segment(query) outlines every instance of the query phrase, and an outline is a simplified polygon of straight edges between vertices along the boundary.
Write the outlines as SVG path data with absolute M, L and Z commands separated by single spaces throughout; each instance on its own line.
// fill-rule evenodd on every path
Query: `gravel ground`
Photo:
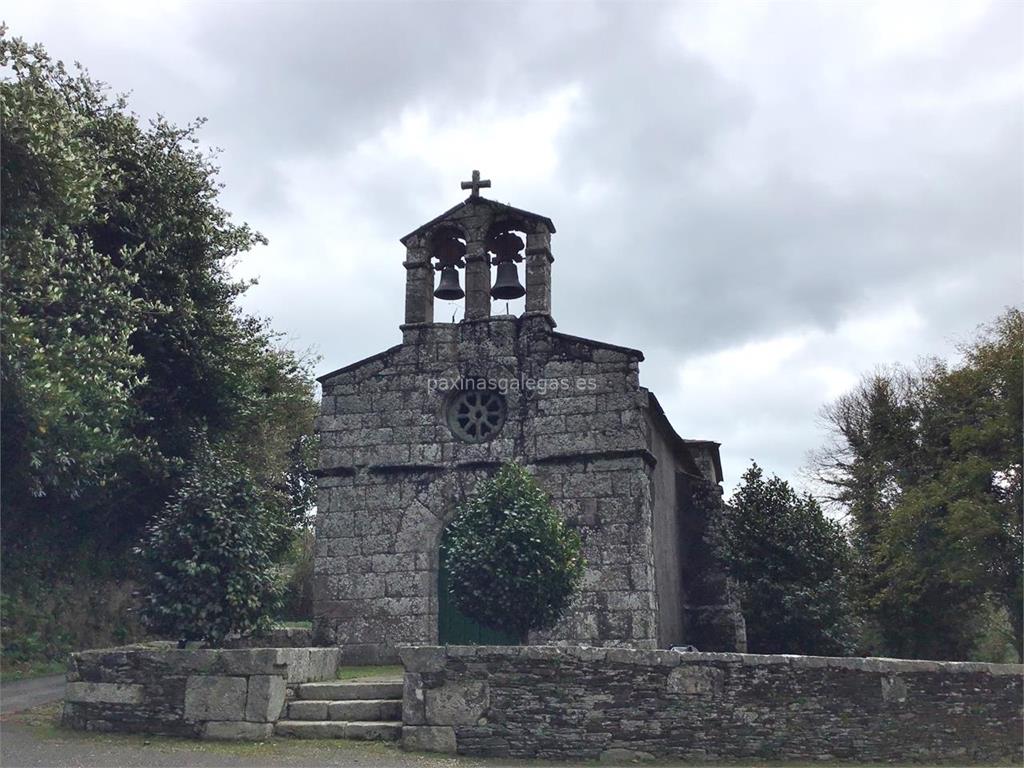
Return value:
M 276 739 L 263 743 L 229 743 L 131 735 L 86 733 L 58 728 L 59 702 L 0 717 L 0 768 L 236 768 L 485 768 L 541 766 L 567 768 L 574 764 L 539 761 L 517 761 L 438 756 L 404 752 L 393 745 L 339 740 L 298 740 Z M 807 764 L 757 763 L 716 764 L 715 768 L 806 768 Z M 700 768 L 697 764 L 659 761 L 656 765 Z M 822 768 L 827 764 L 817 763 L 813 768 Z M 841 764 L 845 768 L 856 768 L 850 764 Z M 584 763 L 589 768 L 597 763 Z
M 476 766 L 498 766 L 496 762 L 438 757 L 406 753 L 391 745 L 337 740 L 274 740 L 263 743 L 244 744 L 196 741 L 181 739 L 114 734 L 93 734 L 62 729 L 56 726 L 59 705 L 53 704 L 0 718 L 0 765 L 4 768 L 209 768 L 289 766 L 347 768 L 472 768 Z
M 65 674 L 57 674 L 9 682 L 0 683 L 0 715 L 27 709 L 62 699 L 64 694 L 65 682 Z

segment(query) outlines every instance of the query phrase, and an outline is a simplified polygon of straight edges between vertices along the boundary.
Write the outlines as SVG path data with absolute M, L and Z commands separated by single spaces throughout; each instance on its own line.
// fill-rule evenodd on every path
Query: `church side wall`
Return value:
M 654 554 L 659 631 L 657 636 L 658 647 L 665 648 L 684 644 L 684 628 L 683 605 L 685 601 L 682 577 L 684 552 L 682 547 L 676 484 L 677 465 L 671 450 L 659 430 L 648 421 L 651 450 L 657 461 L 652 477 L 653 505 Z

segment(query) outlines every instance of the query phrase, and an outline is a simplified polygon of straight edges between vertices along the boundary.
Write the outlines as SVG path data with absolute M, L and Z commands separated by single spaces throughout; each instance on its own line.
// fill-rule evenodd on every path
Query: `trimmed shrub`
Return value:
M 184 642 L 202 640 L 218 646 L 228 635 L 258 633 L 269 629 L 282 592 L 273 556 L 290 534 L 280 500 L 272 498 L 255 483 L 243 464 L 205 448 L 166 507 L 148 526 L 136 554 L 141 558 L 147 579 L 142 611 L 144 622 L 154 633 Z
M 502 632 L 524 641 L 529 631 L 551 628 L 563 614 L 581 581 L 585 565 L 578 533 L 569 527 L 530 474 L 518 464 L 503 465 L 494 478 L 483 481 L 446 529 L 444 552 L 450 575 L 450 593 L 457 608 L 464 614 L 488 628 Z

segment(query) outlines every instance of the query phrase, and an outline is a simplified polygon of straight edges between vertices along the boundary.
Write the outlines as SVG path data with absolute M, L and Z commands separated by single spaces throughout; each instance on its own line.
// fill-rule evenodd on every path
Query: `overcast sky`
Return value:
M 237 271 L 261 279 L 245 300 L 246 309 L 270 317 L 293 345 L 320 353 L 319 373 L 347 364 L 399 342 L 404 300 L 401 236 L 465 197 L 458 184 L 476 167 L 494 184 L 484 195 L 549 216 L 554 222 L 553 313 L 561 331 L 643 349 L 641 383 L 655 391 L 682 436 L 720 440 L 729 490 L 752 457 L 769 470 L 796 481 L 807 452 L 824 441 L 815 414 L 876 365 L 953 354 L 955 343 L 1022 297 L 1024 178 L 1024 2 L 556 3 L 125 3 L 53 4 L 37 1 L 4 7 L 11 33 L 45 45 L 55 57 L 80 61 L 117 91 L 130 91 L 132 108 L 144 117 L 162 113 L 177 123 L 206 115 L 205 141 L 222 149 L 223 205 L 269 237 L 270 244 L 244 256 Z

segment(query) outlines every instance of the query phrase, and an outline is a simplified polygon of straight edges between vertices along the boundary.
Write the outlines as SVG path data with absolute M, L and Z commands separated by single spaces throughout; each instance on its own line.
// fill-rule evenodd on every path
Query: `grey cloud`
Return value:
M 435 127 L 453 126 L 482 105 L 496 104 L 504 117 L 535 109 L 554 91 L 576 85 L 579 96 L 557 146 L 557 177 L 511 200 L 498 177 L 491 196 L 551 216 L 555 222 L 554 312 L 562 330 L 646 349 L 644 381 L 658 389 L 671 414 L 688 412 L 673 371 L 694 356 L 801 329 L 832 330 L 853 314 L 908 300 L 924 314 L 921 354 L 948 349 L 948 339 L 1020 300 L 1024 167 L 1021 87 L 1024 5 L 998 2 L 940 43 L 879 62 L 824 4 L 774 5 L 768 38 L 750 41 L 764 56 L 770 103 L 763 81 L 724 70 L 685 42 L 699 15 L 717 9 L 700 4 L 685 6 L 681 40 L 671 36 L 680 6 L 646 3 L 324 3 L 194 4 L 180 39 L 152 40 L 153 46 L 186 46 L 199 54 L 176 69 L 165 62 L 80 43 L 72 21 L 51 18 L 52 38 L 37 36 L 59 56 L 80 59 L 119 90 L 134 87 L 133 105 L 143 113 L 163 112 L 180 121 L 201 113 L 211 118 L 204 136 L 222 147 L 227 207 L 271 236 L 274 258 L 291 260 L 295 271 L 279 270 L 246 298 L 246 307 L 268 314 L 301 345 L 319 344 L 327 371 L 396 342 L 403 298 L 400 236 L 461 199 L 458 188 L 441 188 L 430 163 L 380 156 L 369 179 L 330 178 L 332 163 L 395 125 L 404 110 L 424 109 Z M 315 200 L 340 189 L 350 191 L 361 226 L 358 242 L 340 216 L 315 252 L 282 253 L 305 198 L 284 195 L 290 167 L 296 162 L 323 164 L 323 178 L 304 194 Z M 806 386 L 788 403 L 772 400 L 774 424 L 791 424 L 784 441 L 771 436 L 735 447 L 790 473 L 800 444 L 811 447 L 816 438 Z M 745 439 L 758 414 L 716 412 L 718 435 L 698 424 L 700 437 Z M 708 182 L 723 179 L 722 163 L 740 156 L 751 166 L 735 184 Z M 575 193 L 591 182 L 609 190 L 606 198 L 579 204 Z M 328 267 L 337 261 L 355 265 L 342 281 Z M 871 127 L 856 133 L 845 126 L 861 119 Z

